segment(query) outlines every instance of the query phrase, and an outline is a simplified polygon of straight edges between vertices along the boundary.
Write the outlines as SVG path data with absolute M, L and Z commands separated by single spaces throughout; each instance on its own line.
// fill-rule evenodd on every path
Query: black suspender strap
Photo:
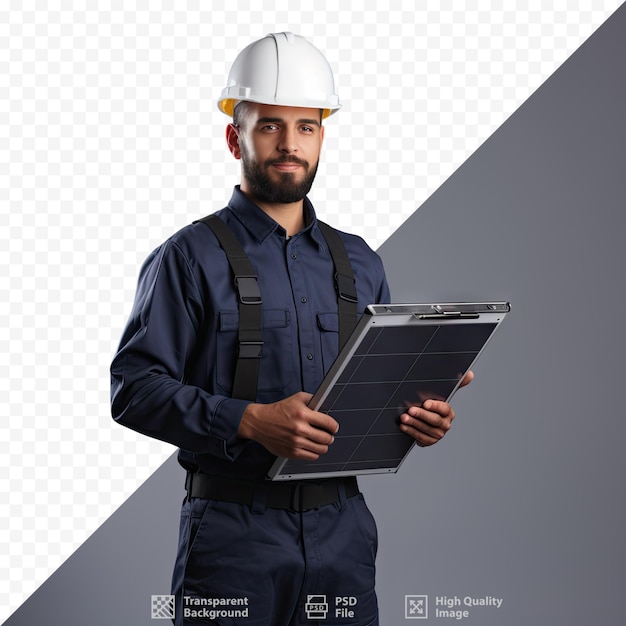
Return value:
M 239 242 L 227 225 L 217 215 L 210 215 L 200 220 L 212 230 L 225 252 L 232 270 L 239 301 L 238 355 L 231 397 L 246 400 L 255 401 L 263 342 L 262 337 L 262 301 L 258 283 L 258 276 Z
M 336 230 L 318 219 L 318 225 L 328 245 L 335 268 L 335 282 L 337 293 L 339 320 L 339 350 L 344 346 L 357 322 L 357 295 L 354 274 L 344 245 Z

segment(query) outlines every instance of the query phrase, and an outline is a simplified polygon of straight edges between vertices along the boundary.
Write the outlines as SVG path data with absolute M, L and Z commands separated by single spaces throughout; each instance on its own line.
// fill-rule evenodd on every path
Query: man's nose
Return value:
M 296 152 L 298 148 L 297 141 L 296 130 L 288 127 L 285 127 L 282 131 L 280 137 L 278 146 L 278 150 L 285 153 L 291 153 Z

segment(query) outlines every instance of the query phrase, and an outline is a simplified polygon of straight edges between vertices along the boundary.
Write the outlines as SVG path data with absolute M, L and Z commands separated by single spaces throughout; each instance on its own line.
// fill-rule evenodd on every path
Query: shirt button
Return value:
M 308 353 L 310 354 L 307 354 L 307 359 L 309 360 L 313 360 L 314 357 L 312 353 Z
M 291 253 L 291 257 L 292 259 L 296 259 L 297 258 L 297 254 L 295 253 Z
M 302 302 L 300 303 L 305 303 L 307 302 L 307 298 L 305 297 L 301 297 L 300 301 Z

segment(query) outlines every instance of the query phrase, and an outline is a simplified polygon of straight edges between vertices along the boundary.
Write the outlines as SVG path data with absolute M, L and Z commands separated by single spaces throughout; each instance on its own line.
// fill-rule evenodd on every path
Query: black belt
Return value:
M 188 498 L 194 497 L 243 504 L 251 506 L 260 501 L 267 507 L 300 512 L 339 502 L 341 498 L 340 489 L 342 485 L 347 499 L 360 493 L 356 477 L 334 478 L 315 481 L 273 482 L 269 481 L 257 482 L 249 482 L 223 478 L 217 478 L 202 474 L 187 472 L 186 485 Z

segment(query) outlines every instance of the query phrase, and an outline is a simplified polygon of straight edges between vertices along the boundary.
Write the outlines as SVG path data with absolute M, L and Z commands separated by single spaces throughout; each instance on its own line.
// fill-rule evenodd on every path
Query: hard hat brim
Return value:
M 322 118 L 325 119 L 339 110 L 342 107 L 339 105 L 335 108 L 327 108 L 323 106 L 315 107 L 308 103 L 304 104 L 268 102 L 262 102 L 250 99 L 245 101 L 254 102 L 260 104 L 266 104 L 274 106 L 287 106 L 309 108 L 315 108 L 322 109 Z M 233 98 L 226 98 L 218 101 L 218 107 L 220 111 L 232 118 L 234 115 L 234 109 L 237 103 L 243 101 Z

